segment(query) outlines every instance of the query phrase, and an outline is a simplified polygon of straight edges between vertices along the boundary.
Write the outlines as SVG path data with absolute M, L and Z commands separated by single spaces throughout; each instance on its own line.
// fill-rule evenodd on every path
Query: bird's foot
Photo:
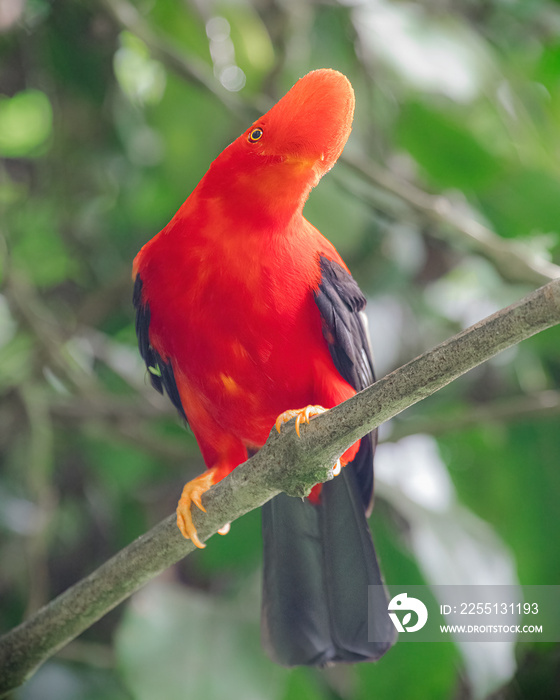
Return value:
M 296 432 L 299 438 L 300 436 L 300 427 L 303 422 L 309 424 L 311 418 L 327 411 L 324 407 L 317 405 L 308 405 L 307 407 L 300 409 L 286 411 L 279 415 L 275 422 L 275 426 L 278 432 L 280 433 L 282 425 L 295 417 L 296 418 L 295 427 Z M 333 469 L 333 475 L 336 476 L 340 473 L 342 466 L 341 459 L 338 459 Z
M 308 405 L 307 407 L 300 409 L 292 410 L 288 410 L 279 415 L 275 422 L 275 427 L 280 434 L 282 424 L 289 422 L 292 418 L 296 417 L 295 428 L 298 437 L 300 437 L 300 426 L 303 422 L 309 424 L 311 418 L 327 411 L 324 407 L 317 405 Z
M 206 546 L 199 540 L 196 529 L 193 523 L 191 510 L 193 502 L 201 511 L 206 512 L 201 500 L 202 495 L 215 483 L 216 469 L 210 469 L 189 482 L 185 485 L 176 511 L 177 515 L 177 524 L 179 529 L 184 537 L 191 540 L 195 546 L 202 549 Z

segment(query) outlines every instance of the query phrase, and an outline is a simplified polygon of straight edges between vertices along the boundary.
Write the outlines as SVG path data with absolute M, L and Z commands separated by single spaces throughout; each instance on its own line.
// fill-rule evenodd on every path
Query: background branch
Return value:
M 258 115 L 250 105 L 222 87 L 212 74 L 207 65 L 196 56 L 188 54 L 183 47 L 178 48 L 169 36 L 160 36 L 139 13 L 135 7 L 126 0 L 101 0 L 104 8 L 115 22 L 122 28 L 132 33 L 145 43 L 154 57 L 159 60 L 169 69 L 185 80 L 209 92 L 234 116 L 241 122 L 254 119 Z
M 196 512 L 194 518 L 201 540 L 206 540 L 226 523 L 261 505 L 281 491 L 296 496 L 306 495 L 314 483 L 332 478 L 331 464 L 355 441 L 381 423 L 441 388 L 502 350 L 560 322 L 560 280 L 555 280 L 521 300 L 474 325 L 396 370 L 356 396 L 313 420 L 300 439 L 289 429 L 279 436 L 274 431 L 260 452 L 211 489 L 204 497 L 207 514 Z M 22 683 L 50 656 L 153 577 L 194 549 L 192 543 L 183 539 L 176 528 L 174 516 L 170 516 L 46 606 L 24 623 L 0 638 L 0 694 L 4 695 Z
M 426 192 L 411 183 L 397 177 L 391 171 L 363 158 L 344 154 L 340 159 L 358 173 L 372 185 L 394 195 L 432 222 L 438 224 L 437 235 L 445 241 L 458 234 L 467 248 L 482 255 L 489 260 L 506 280 L 535 284 L 542 284 L 560 276 L 560 267 L 539 255 L 522 242 L 501 237 L 489 228 L 456 207 L 451 200 L 441 194 L 435 195 Z
M 553 390 L 545 390 L 532 394 L 515 396 L 503 399 L 466 406 L 462 404 L 455 407 L 451 407 L 444 413 L 440 412 L 434 415 L 428 416 L 416 415 L 409 420 L 402 420 L 396 421 L 392 424 L 390 434 L 385 437 L 384 441 L 396 442 L 404 437 L 419 433 L 437 436 L 454 431 L 459 431 L 481 425 L 490 425 L 494 426 L 506 423 L 510 424 L 528 420 L 556 418 L 560 415 L 560 392 Z

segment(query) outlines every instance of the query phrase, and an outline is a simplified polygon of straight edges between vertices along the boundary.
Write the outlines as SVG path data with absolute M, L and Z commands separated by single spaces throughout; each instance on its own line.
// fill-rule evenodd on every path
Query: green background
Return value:
M 151 389 L 136 348 L 130 270 L 136 251 L 168 222 L 219 152 L 308 70 L 328 66 L 345 72 L 356 90 L 357 114 L 345 157 L 311 195 L 305 214 L 337 246 L 367 296 L 375 363 L 380 376 L 486 315 L 514 301 L 559 271 L 547 261 L 560 262 L 560 4 L 543 0 L 431 2 L 212 1 L 4 0 L 0 7 L 0 629 L 4 632 L 174 510 L 183 483 L 204 469 L 196 444 L 166 401 Z M 18 700 L 302 699 L 559 698 L 560 653 L 555 645 L 398 644 L 378 664 L 285 671 L 266 660 L 259 643 L 261 537 L 258 511 L 234 523 L 228 537 L 217 537 L 104 618 L 45 665 L 14 697 Z M 560 463 L 560 329 L 554 328 L 497 357 L 383 427 L 377 463 L 377 501 L 371 523 L 386 580 L 400 584 L 559 584 Z

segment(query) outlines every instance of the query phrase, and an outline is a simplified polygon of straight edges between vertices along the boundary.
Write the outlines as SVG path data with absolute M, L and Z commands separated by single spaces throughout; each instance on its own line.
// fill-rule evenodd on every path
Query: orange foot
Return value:
M 275 427 L 280 434 L 282 424 L 289 422 L 292 418 L 296 417 L 295 429 L 299 438 L 300 435 L 300 426 L 303 422 L 309 424 L 310 418 L 325 412 L 328 410 L 321 406 L 308 405 L 307 407 L 300 409 L 292 410 L 288 410 L 279 415 L 275 422 Z
M 280 434 L 282 424 L 283 425 L 296 416 L 295 429 L 299 438 L 300 436 L 300 426 L 303 422 L 309 424 L 311 418 L 327 411 L 324 407 L 317 405 L 308 405 L 307 407 L 300 409 L 288 410 L 279 415 L 275 422 L 275 427 Z M 338 459 L 333 469 L 333 475 L 336 476 L 340 473 L 342 464 L 340 459 Z
M 185 538 L 191 539 L 194 545 L 199 548 L 205 548 L 206 545 L 200 542 L 197 532 L 192 520 L 191 508 L 193 503 L 202 511 L 206 512 L 201 500 L 202 495 L 215 483 L 216 469 L 209 469 L 209 470 L 187 483 L 184 487 L 177 509 L 177 524 L 179 529 Z

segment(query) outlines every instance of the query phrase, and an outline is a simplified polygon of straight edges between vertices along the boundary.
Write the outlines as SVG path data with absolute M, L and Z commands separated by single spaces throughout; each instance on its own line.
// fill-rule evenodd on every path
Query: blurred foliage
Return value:
M 334 67 L 349 76 L 357 93 L 357 120 L 344 159 L 311 195 L 305 213 L 339 248 L 368 297 L 374 351 L 380 376 L 472 322 L 513 301 L 547 277 L 531 268 L 532 261 L 560 261 L 560 5 L 552 0 L 401 2 L 385 0 L 186 0 L 182 2 L 111 0 L 3 0 L 0 6 L 0 430 L 2 470 L 0 476 L 0 628 L 5 631 L 173 510 L 182 484 L 204 468 L 193 437 L 181 425 L 167 401 L 150 389 L 135 346 L 130 269 L 136 251 L 165 225 L 216 156 L 261 111 L 311 68 Z M 379 664 L 327 670 L 275 668 L 264 656 L 258 642 L 260 537 L 258 512 L 237 521 L 227 537 L 214 540 L 90 629 L 45 666 L 14 697 L 20 700 L 147 700 L 178 697 L 298 700 L 393 698 L 559 698 L 560 657 L 557 646 L 399 644 Z M 492 583 L 559 584 L 560 330 L 556 327 L 503 354 L 395 420 L 383 430 L 378 462 L 378 496 L 372 524 L 387 583 Z M 475 225 L 491 238 L 485 248 L 467 234 Z M 512 267 L 508 247 L 513 242 L 522 266 Z M 377 166 L 371 175 L 354 166 L 356 161 Z

